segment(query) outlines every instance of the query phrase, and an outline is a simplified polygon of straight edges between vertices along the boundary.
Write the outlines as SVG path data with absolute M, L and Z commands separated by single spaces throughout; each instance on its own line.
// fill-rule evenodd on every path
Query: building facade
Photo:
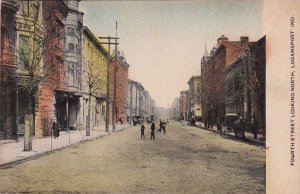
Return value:
M 65 80 L 66 90 L 64 94 L 67 97 L 65 98 L 58 97 L 57 108 L 59 109 L 57 114 L 58 120 L 62 120 L 64 116 L 66 104 L 68 101 L 68 129 L 76 129 L 81 128 L 83 123 L 83 119 L 80 114 L 81 101 L 82 97 L 82 79 L 83 69 L 82 65 L 83 61 L 82 56 L 82 49 L 83 19 L 83 13 L 79 11 L 79 6 L 80 0 L 69 0 L 65 1 L 69 9 L 65 24 L 65 51 L 64 64 Z
M 261 132 L 264 137 L 266 137 L 266 36 L 264 36 L 255 43 L 255 44 L 250 47 L 250 52 L 248 56 L 250 65 L 249 64 L 251 74 L 249 74 L 250 80 L 250 84 L 252 89 L 251 94 L 253 100 L 252 113 L 253 111 L 252 120 L 253 128 L 259 132 Z
M 138 119 L 138 118 L 149 119 L 153 118 L 154 115 L 155 117 L 155 109 L 156 107 L 155 102 L 148 91 L 143 87 L 141 83 L 131 80 L 128 81 L 127 92 L 127 103 L 126 107 L 127 123 L 131 123 L 133 118 Z
M 89 27 L 83 26 L 83 72 L 84 72 L 82 77 L 83 97 L 80 104 L 80 114 L 82 119 L 81 128 L 104 129 L 105 126 L 106 112 L 107 82 L 107 72 L 109 64 L 109 54 L 107 50 L 102 46 L 98 40 L 94 35 L 88 28 Z
M 201 61 L 201 84 L 203 85 L 202 90 L 202 114 L 203 120 L 206 126 L 211 126 L 216 123 L 218 119 L 223 122 L 225 118 L 225 92 L 224 88 L 225 84 L 225 71 L 232 63 L 238 59 L 241 55 L 252 43 L 248 41 L 248 37 L 241 37 L 240 41 L 229 41 L 228 38 L 223 35 L 217 39 L 217 47 L 212 49 L 209 56 L 205 53 Z
M 53 118 L 56 118 L 62 130 L 68 130 L 68 117 L 67 110 L 68 104 L 67 102 L 63 108 L 61 102 L 66 101 L 68 94 L 66 93 L 67 89 L 66 80 L 64 58 L 65 60 L 65 28 L 66 18 L 68 14 L 68 5 L 63 1 L 43 1 L 42 6 L 43 24 L 44 28 L 43 35 L 44 46 L 45 52 L 43 56 L 44 70 L 47 74 L 47 76 L 41 84 L 41 88 L 39 94 L 39 99 L 37 103 L 38 110 L 36 117 L 35 135 L 38 137 L 42 137 L 42 135 L 49 135 L 49 132 L 52 127 Z
M 15 52 L 16 42 L 16 13 L 19 7 L 18 1 L 6 0 L 1 0 L 1 37 L 0 76 L 0 134 L 0 139 L 17 139 L 17 93 L 16 88 L 17 84 L 14 78 L 16 74 L 17 64 Z
M 175 98 L 171 105 L 171 113 L 172 119 L 179 121 L 180 119 L 180 107 L 179 98 Z
M 112 56 L 113 55 L 111 62 L 111 64 L 109 67 L 109 101 L 111 102 L 109 106 L 110 117 L 110 122 L 113 126 L 117 123 L 122 123 L 127 120 L 126 116 L 126 112 L 125 108 L 127 104 L 127 94 L 128 74 L 129 64 L 127 63 L 123 53 L 122 53 L 118 50 L 114 49 Z
M 43 36 L 42 5 L 42 1 L 35 0 L 37 1 L 20 1 L 19 3 L 20 7 L 16 17 L 17 19 L 17 23 L 16 27 L 17 31 L 17 38 L 16 42 L 17 46 L 16 50 L 18 67 L 17 72 L 18 77 L 21 79 L 18 83 L 18 134 L 24 134 L 25 128 L 25 118 L 27 114 L 33 113 L 33 119 L 35 123 L 39 123 L 39 120 L 36 120 L 36 116 L 39 112 L 37 104 L 38 104 L 39 98 L 38 92 L 40 89 L 39 83 L 34 84 L 26 81 L 28 79 L 34 79 L 38 77 L 38 74 L 42 74 L 43 60 Z M 43 127 L 43 134 L 47 132 L 49 122 L 45 119 Z M 32 88 L 36 87 L 36 91 Z M 40 129 L 37 133 L 40 134 Z M 36 130 L 32 132 L 35 134 Z
M 255 43 L 248 48 L 235 62 L 226 69 L 225 74 L 225 101 L 226 113 L 233 113 L 238 115 L 244 118 L 248 124 L 248 130 L 253 130 L 260 131 L 260 133 L 265 134 L 265 70 L 266 66 L 265 61 L 265 36 Z
M 127 98 L 126 109 L 127 121 L 128 123 L 132 123 L 132 119 L 134 116 L 134 118 L 138 116 L 139 114 L 138 110 L 139 112 L 138 93 L 138 82 L 134 81 L 129 79 L 128 81 L 127 90 Z
M 201 77 L 199 76 L 192 76 L 188 82 L 189 88 L 189 108 L 188 110 L 192 118 L 195 118 L 195 120 L 200 121 L 202 117 L 201 102 Z
M 181 91 L 180 93 L 179 104 L 180 104 L 179 108 L 180 116 L 180 120 L 187 121 L 188 121 L 188 112 L 187 107 L 188 109 L 188 102 L 187 104 L 188 98 L 188 91 Z

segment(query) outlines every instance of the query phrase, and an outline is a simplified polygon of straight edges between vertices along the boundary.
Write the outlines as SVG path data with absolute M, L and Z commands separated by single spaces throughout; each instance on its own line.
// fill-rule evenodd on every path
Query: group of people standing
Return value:
M 150 130 L 151 128 L 150 139 L 156 140 L 155 139 L 155 127 L 156 129 L 155 123 L 153 120 L 151 123 Z M 161 120 L 160 118 L 160 120 L 158 132 L 161 132 L 162 129 L 165 135 L 166 133 L 166 122 Z M 141 139 L 145 139 L 145 133 L 144 135 L 145 127 L 144 123 L 142 123 L 141 126 Z

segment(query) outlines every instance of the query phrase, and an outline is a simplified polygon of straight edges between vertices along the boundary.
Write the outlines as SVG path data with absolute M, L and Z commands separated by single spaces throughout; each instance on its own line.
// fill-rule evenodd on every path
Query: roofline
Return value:
M 83 34 L 86 34 L 88 37 L 89 38 L 92 40 L 99 49 L 100 51 L 101 49 L 101 53 L 102 51 L 107 58 L 108 58 L 109 54 L 107 50 L 106 50 L 95 36 L 87 26 L 83 26 Z

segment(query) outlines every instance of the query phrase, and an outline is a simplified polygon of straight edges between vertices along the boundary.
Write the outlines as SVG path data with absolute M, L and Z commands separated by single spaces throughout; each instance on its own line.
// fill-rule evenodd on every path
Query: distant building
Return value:
M 130 123 L 132 122 L 132 117 L 135 117 L 139 115 L 138 112 L 139 108 L 138 107 L 139 103 L 137 102 L 139 101 L 138 96 L 138 82 L 134 81 L 129 79 L 128 81 L 127 90 L 127 99 L 126 108 L 127 122 Z
M 181 91 L 180 93 L 179 104 L 180 120 L 188 121 L 188 102 L 187 104 L 188 98 L 188 91 Z
M 127 103 L 126 108 L 127 122 L 131 122 L 133 118 L 142 118 L 144 119 L 151 118 L 152 115 L 154 117 L 156 105 L 155 107 L 155 102 L 152 98 L 148 91 L 143 87 L 141 83 L 131 80 L 128 81 L 127 92 Z
M 199 76 L 192 76 L 188 82 L 189 86 L 189 108 L 188 110 L 191 117 L 191 118 L 195 118 L 198 121 L 200 121 L 202 117 L 201 102 L 201 77 Z
M 172 104 L 171 105 L 171 113 L 172 119 L 179 121 L 180 119 L 180 107 L 179 98 L 175 98 Z

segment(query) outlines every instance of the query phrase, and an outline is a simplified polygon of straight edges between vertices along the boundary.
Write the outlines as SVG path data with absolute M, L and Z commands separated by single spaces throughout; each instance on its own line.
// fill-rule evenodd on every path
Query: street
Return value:
M 64 193 L 84 192 L 95 193 L 256 193 L 265 193 L 265 152 L 264 148 L 228 138 L 221 138 L 218 134 L 195 127 L 183 126 L 178 122 L 172 122 L 166 127 L 167 135 L 155 132 L 156 140 L 150 140 L 150 125 L 145 125 L 146 140 L 141 140 L 139 126 L 126 129 L 98 139 L 73 146 L 40 158 L 17 165 L 7 169 L 0 170 L 0 192 L 7 193 L 15 192 Z

